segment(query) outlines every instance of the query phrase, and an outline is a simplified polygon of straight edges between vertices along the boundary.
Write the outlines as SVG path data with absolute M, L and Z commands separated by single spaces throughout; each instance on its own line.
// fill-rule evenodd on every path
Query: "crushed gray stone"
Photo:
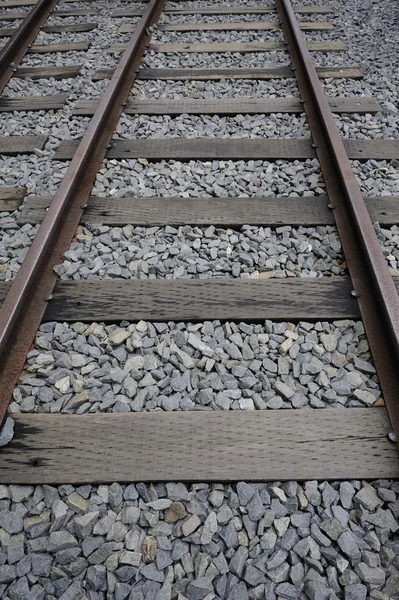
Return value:
M 58 598 L 74 600 L 85 597 L 91 600 L 120 599 L 157 599 L 186 598 L 190 600 L 208 600 L 226 597 L 237 600 L 268 598 L 290 600 L 304 599 L 389 600 L 396 596 L 399 582 L 397 524 L 389 531 L 371 522 L 380 509 L 393 516 L 399 493 L 398 483 L 387 480 L 364 482 L 356 480 L 344 483 L 355 492 L 350 502 L 341 503 L 343 482 L 286 482 L 222 484 L 145 484 L 85 486 L 0 486 L 0 594 L 9 600 Z M 339 538 L 329 534 L 322 541 L 313 534 L 330 524 L 332 508 L 347 512 L 348 524 Z M 378 497 L 390 491 L 390 499 L 380 503 L 380 508 L 369 510 L 358 500 L 369 493 L 370 486 Z M 184 515 L 171 526 L 166 521 L 168 508 L 177 497 L 184 508 Z M 126 526 L 126 515 L 133 510 L 139 515 Z M 259 509 L 254 515 L 250 508 L 255 499 Z M 84 502 L 86 506 L 81 514 L 74 507 Z
M 170 226 L 146 228 L 128 226 L 122 227 L 92 226 L 80 227 L 77 238 L 66 253 L 64 262 L 54 269 L 62 279 L 98 279 L 120 277 L 127 279 L 134 278 L 164 278 L 261 277 L 262 273 L 277 277 L 340 275 L 344 273 L 339 263 L 342 262 L 341 247 L 335 227 L 293 228 L 287 226 L 275 229 L 250 226 L 244 226 L 239 230 L 183 226 L 176 228 Z
M 147 81 L 137 80 L 134 85 L 131 94 L 137 99 L 149 98 L 153 99 L 162 98 L 174 99 L 187 98 L 221 99 L 226 98 L 261 98 L 268 97 L 272 98 L 281 97 L 299 97 L 299 91 L 294 79 L 254 80 L 231 80 L 221 79 L 223 80 L 194 81 L 196 80 L 180 81 L 169 81 L 157 80 Z
M 227 53 L 202 53 L 198 54 L 192 53 L 163 53 L 148 51 L 143 59 L 142 66 L 148 68 L 164 68 L 166 64 L 170 68 L 205 68 L 210 67 L 214 68 L 245 67 L 272 67 L 286 65 L 289 63 L 288 53 L 283 51 L 253 52 L 243 53 L 225 52 Z
M 246 138 L 251 139 L 260 137 L 271 138 L 281 137 L 288 138 L 310 138 L 310 133 L 304 115 L 299 116 L 279 113 L 265 115 L 261 114 L 257 115 L 239 115 L 231 117 L 222 117 L 215 115 L 181 115 L 174 117 L 167 116 L 129 115 L 122 115 L 113 139 L 152 138 L 183 138 L 187 139 L 206 138 L 218 139 L 237 138 Z
M 35 348 L 29 353 L 25 371 L 14 392 L 10 412 L 58 412 L 71 413 L 118 412 L 163 410 L 259 410 L 294 408 L 361 407 L 382 403 L 380 390 L 361 322 L 345 320 L 332 323 L 275 323 L 268 321 L 261 325 L 209 322 L 198 324 L 140 322 L 136 324 L 109 325 L 76 323 L 72 324 L 50 323 L 42 324 L 37 336 Z M 351 486 L 342 484 L 339 495 L 344 507 L 350 507 L 355 491 Z M 340 534 L 345 524 L 345 515 L 338 513 L 332 522 Z M 307 493 L 312 495 L 312 502 L 321 502 L 317 488 L 307 487 Z M 255 515 L 261 509 L 257 495 L 249 505 Z M 180 502 L 186 497 L 176 490 L 172 499 Z M 384 515 L 376 515 L 385 526 L 391 526 Z M 244 499 L 245 489 L 239 491 L 241 501 L 247 503 Z M 284 495 L 277 492 L 273 495 L 284 502 Z M 329 502 L 336 500 L 334 493 Z M 379 507 L 384 499 L 378 498 Z

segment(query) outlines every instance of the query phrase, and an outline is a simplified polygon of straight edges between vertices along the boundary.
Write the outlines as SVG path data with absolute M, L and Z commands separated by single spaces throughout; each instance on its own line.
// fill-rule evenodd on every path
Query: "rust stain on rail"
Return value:
M 148 5 L 134 32 L 78 148 L 18 273 L 0 311 L 0 363 L 2 367 L 0 374 L 0 425 L 4 418 L 15 384 L 23 367 L 26 357 L 53 291 L 57 278 L 53 270 L 55 265 L 62 261 L 63 255 L 70 245 L 91 191 L 96 176 L 134 80 L 143 55 L 150 38 L 147 28 L 157 19 L 163 7 L 164 0 L 151 0 Z
M 372 224 L 368 211 L 336 125 L 327 99 L 301 32 L 290 0 L 276 0 L 277 9 L 306 114 L 327 189 L 354 289 L 353 294 L 357 299 L 393 430 L 391 438 L 399 441 L 399 298 Z
M 28 50 L 45 22 L 59 0 L 39 0 L 31 11 L 27 15 L 10 39 L 0 52 L 0 93 L 4 90 L 14 71 L 16 71 L 20 62 Z

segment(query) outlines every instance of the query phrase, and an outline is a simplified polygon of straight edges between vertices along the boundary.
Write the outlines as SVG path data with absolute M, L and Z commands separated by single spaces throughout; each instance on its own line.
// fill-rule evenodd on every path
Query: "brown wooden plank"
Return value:
M 328 97 L 328 101 L 332 111 L 335 113 L 375 113 L 381 110 L 379 103 L 374 98 L 370 97 Z
M 164 13 L 168 15 L 220 15 L 243 14 L 267 14 L 277 12 L 274 7 L 249 6 L 247 5 L 228 7 L 221 5 L 217 7 L 185 8 L 165 8 Z M 293 6 L 294 11 L 299 14 L 329 14 L 334 11 L 329 8 L 321 6 L 299 6 Z M 143 13 L 143 9 L 119 9 L 112 12 L 111 17 L 119 18 L 124 17 L 141 16 Z
M 292 70 L 289 66 L 280 66 L 282 67 L 264 68 L 206 68 L 194 69 L 196 68 L 170 69 L 157 68 L 151 69 L 140 69 L 136 78 L 143 80 L 209 80 L 232 79 L 250 79 L 265 80 L 287 78 L 294 78 L 294 74 Z M 320 78 L 340 78 L 363 79 L 363 72 L 356 66 L 351 67 L 315 67 Z M 93 76 L 93 81 L 112 78 L 114 69 L 99 69 Z
M 0 20 L 3 21 L 20 20 L 24 19 L 27 15 L 29 11 L 18 11 L 10 12 L 12 11 L 8 12 L 5 12 L 0 15 Z
M 86 32 L 94 29 L 99 25 L 96 23 L 84 23 L 80 24 L 73 24 L 58 26 L 44 26 L 42 29 L 43 32 L 48 33 L 79 32 Z M 17 30 L 17 28 L 9 28 L 5 29 L 0 29 L 0 37 L 11 37 Z
M 17 30 L 17 28 L 2 28 L 4 29 L 0 29 L 0 37 L 11 37 Z
M 271 139 L 260 138 L 248 139 L 231 138 L 227 139 L 211 139 L 203 138 L 193 139 L 171 138 L 148 138 L 150 139 L 118 140 L 112 142 L 106 156 L 111 159 L 146 158 L 152 160 L 225 160 L 249 160 L 254 159 L 273 160 L 282 159 L 289 160 L 314 158 L 316 154 L 310 139 L 298 138 L 287 139 L 283 138 Z M 343 142 L 349 158 L 358 160 L 379 159 L 399 159 L 399 140 L 345 140 Z M 67 140 L 61 142 L 54 155 L 55 160 L 71 160 L 78 147 L 80 140 Z
M 109 15 L 113 18 L 135 17 L 139 17 L 143 15 L 144 9 L 139 8 L 141 9 L 119 9 L 114 11 Z M 165 12 L 167 11 L 162 11 Z
M 289 66 L 280 66 L 282 67 L 262 68 L 185 68 L 181 69 L 175 68 L 164 68 L 140 69 L 136 79 L 151 80 L 204 80 L 227 79 L 271 79 L 294 78 L 294 74 L 292 70 Z M 348 78 L 359 79 L 363 78 L 363 72 L 356 66 L 351 67 L 315 67 L 320 78 Z M 105 69 L 100 73 L 107 74 L 109 79 L 112 75 L 113 69 Z
M 359 140 L 345 139 L 343 142 L 349 158 L 360 160 L 374 159 L 379 160 L 390 160 L 399 158 L 399 140 L 389 140 L 385 139 L 371 140 Z
M 372 221 L 385 225 L 392 225 L 399 224 L 399 196 L 383 196 L 381 197 L 375 197 L 365 198 L 366 204 Z
M 334 10 L 328 7 L 323 6 L 299 5 L 295 6 L 294 4 L 293 8 L 294 12 L 298 13 L 299 14 L 330 14 L 334 12 Z
M 299 159 L 312 158 L 316 156 L 315 152 L 309 139 L 237 139 L 233 138 L 227 139 L 188 139 L 174 138 L 170 139 L 152 138 L 151 139 L 119 140 L 112 142 L 106 154 L 107 158 L 145 158 L 157 160 L 166 159 L 190 160 L 195 159 L 199 160 L 228 159 L 232 160 L 259 159 Z M 61 142 L 54 155 L 54 160 L 68 160 L 72 158 L 79 144 L 79 140 L 67 140 Z
M 139 69 L 136 79 L 147 80 L 206 80 L 233 79 L 266 79 L 295 78 L 292 69 L 288 66 L 268 68 L 235 68 L 219 69 L 199 68 L 201 69 L 187 68 L 180 69 L 172 68 L 143 68 Z M 104 68 L 95 72 L 92 78 L 95 81 L 105 79 L 109 79 L 113 76 L 114 69 Z
M 92 8 L 88 9 L 82 9 L 76 10 L 72 9 L 66 10 L 56 10 L 55 9 L 51 16 L 62 17 L 70 17 L 81 16 L 94 15 L 99 13 L 100 12 L 96 9 Z
M 182 23 L 163 25 L 159 25 L 158 28 L 161 31 L 235 31 L 258 31 L 281 30 L 281 26 L 279 22 L 257 21 L 251 21 L 253 22 L 219 23 Z M 299 24 L 300 29 L 314 31 L 332 30 L 334 27 L 331 23 L 325 22 L 310 22 L 300 21 Z M 134 30 L 134 25 L 122 25 L 118 31 L 122 33 L 130 32 Z
M 319 278 L 245 279 L 221 278 L 209 280 L 191 279 L 167 280 L 163 279 L 145 280 L 131 280 L 115 279 L 101 280 L 59 281 L 44 317 L 45 321 L 89 322 L 98 321 L 112 322 L 145 320 L 152 321 L 197 321 L 212 320 L 258 322 L 265 320 L 314 321 L 341 319 L 360 319 L 360 314 L 356 300 L 351 294 L 353 286 L 348 277 L 323 277 Z M 4 298 L 11 284 L 0 282 L 0 301 Z
M 123 111 L 128 114 L 169 115 L 192 114 L 226 115 L 247 114 L 290 113 L 304 113 L 303 106 L 298 98 L 270 98 L 260 99 L 254 98 L 232 99 L 184 99 L 172 100 L 160 98 L 156 100 L 132 98 L 128 100 Z M 377 113 L 380 109 L 379 104 L 372 98 L 365 97 L 341 98 L 327 98 L 334 113 Z M 77 102 L 73 114 L 78 115 L 93 115 L 99 101 L 95 100 L 83 100 Z
M 75 42 L 55 44 L 40 44 L 33 45 L 28 51 L 28 53 L 55 53 L 59 52 L 82 51 L 87 51 L 90 45 L 90 42 L 82 41 L 84 42 Z
M 211 31 L 258 31 L 281 30 L 281 26 L 278 22 L 256 21 L 250 22 L 222 23 L 181 23 L 166 25 L 158 25 L 159 31 Z M 307 22 L 303 21 L 298 23 L 301 30 L 308 31 L 318 31 L 331 30 L 335 27 L 331 23 L 325 22 Z M 123 33 L 132 33 L 135 29 L 135 25 L 126 24 L 119 27 L 118 32 Z
M 352 285 L 345 277 L 325 277 L 307 280 L 302 278 L 267 280 L 237 280 L 226 278 L 215 280 L 145 280 L 63 281 L 58 284 L 45 316 L 45 320 L 78 321 L 99 321 L 118 322 L 123 320 L 196 321 L 220 319 L 229 320 L 257 321 L 266 319 L 303 320 L 326 320 L 359 317 L 357 302 L 351 295 Z
M 136 197 L 118 198 L 114 197 L 91 197 L 81 219 L 81 223 L 99 223 L 123 226 L 128 223 L 145 226 L 162 225 L 183 225 L 187 224 L 200 225 L 238 226 L 245 224 L 276 226 L 283 224 L 298 225 L 314 225 L 331 224 L 335 223 L 332 211 L 327 208 L 328 200 L 326 196 L 293 198 L 289 197 L 229 198 L 214 198 Z M 51 201 L 51 197 L 31 197 L 26 201 L 17 223 L 40 223 Z M 397 214 L 399 214 L 399 201 L 398 206 Z
M 105 484 L 115 482 L 159 482 L 180 481 L 211 482 L 309 480 L 321 480 L 395 478 L 399 476 L 398 446 L 388 440 L 390 425 L 385 407 L 345 409 L 258 411 L 191 411 L 140 413 L 75 415 L 15 414 L 15 435 L 13 441 L 0 450 L 0 480 L 5 484 Z
M 1 1 L 0 4 L 0 8 L 11 8 L 16 7 L 31 6 L 35 5 L 37 0 L 8 0 L 6 1 Z
M 28 111 L 51 110 L 57 110 L 62 109 L 67 99 L 67 95 L 55 95 L 53 96 L 41 96 L 21 98 L 0 98 L 0 112 Z
M 71 42 L 73 43 L 57 44 L 41 44 L 33 45 L 28 51 L 28 53 L 38 53 L 42 54 L 47 53 L 68 52 L 73 51 L 87 51 L 90 45 L 90 42 Z M 23 69 L 18 69 L 19 72 L 23 71 Z M 63 67 L 57 67 L 57 69 L 61 69 Z M 44 69 L 47 67 L 38 67 Z
M 286 46 L 285 42 L 279 42 L 272 41 L 268 42 L 225 43 L 178 43 L 150 44 L 147 50 L 160 53 L 246 53 L 251 52 L 286 51 Z M 309 42 L 307 45 L 309 51 L 326 52 L 338 52 L 347 50 L 347 46 L 344 42 L 336 41 L 330 42 Z M 126 48 L 126 44 L 114 44 L 106 51 L 109 53 L 116 53 L 123 52 Z
M 100 281 L 61 281 L 57 283 L 54 295 L 45 314 L 45 321 L 59 320 L 71 322 L 80 321 L 85 322 L 102 321 L 118 323 L 123 320 L 176 321 L 231 320 L 236 321 L 257 322 L 265 319 L 299 321 L 333 320 L 342 318 L 359 319 L 360 314 L 356 300 L 351 296 L 352 284 L 347 277 L 324 277 L 315 279 L 311 278 L 259 279 L 248 280 L 227 278 L 208 280 L 191 279 L 165 280 L 130 280 L 112 279 Z M 11 284 L 0 281 L 0 304 L 4 301 Z M 393 277 L 396 289 L 399 293 L 399 277 Z
M 1 1 L 0 4 L 0 8 L 11 8 L 15 7 L 34 6 L 37 2 L 37 0 L 7 0 L 5 1 Z M 62 3 L 67 3 L 78 2 L 81 0 L 62 0 Z M 86 2 L 94 1 L 96 0 L 83 0 Z
M 222 5 L 214 7 L 184 8 L 166 8 L 164 12 L 167 14 L 173 14 L 188 15 L 192 14 L 207 15 L 220 15 L 243 14 L 263 14 L 272 13 L 276 11 L 275 7 L 271 6 L 267 7 L 255 6 L 244 5 L 228 7 Z M 293 5 L 294 12 L 301 14 L 329 14 L 333 13 L 333 10 L 327 7 L 319 6 L 313 6 Z
M 42 150 L 44 147 L 47 140 L 47 136 L 42 136 L 29 135 L 25 136 L 0 136 L 0 154 L 7 155 L 28 154 L 33 152 L 36 150 Z
M 331 225 L 335 223 L 333 213 L 328 207 L 328 196 L 294 198 L 290 197 L 214 198 L 139 197 L 90 197 L 80 223 L 90 223 L 123 226 L 129 223 L 139 226 L 189 225 L 235 227 L 247 224 L 272 227 L 281 225 L 304 226 Z M 378 197 L 364 198 L 373 222 L 378 222 L 383 225 L 391 225 L 399 223 L 399 196 L 384 196 Z M 46 214 L 46 208 L 51 204 L 51 197 L 38 197 L 32 196 L 26 200 L 18 219 L 18 224 L 33 223 L 40 223 Z
M 34 80 L 53 78 L 57 80 L 69 78 L 73 78 L 79 76 L 81 67 L 80 65 L 71 65 L 69 66 L 44 66 L 36 67 L 18 68 L 13 76 L 19 78 L 28 78 Z
M 24 187 L 10 187 L 0 186 L 0 211 L 4 211 L 9 212 L 16 210 L 21 204 L 28 190 Z
M 98 14 L 98 11 L 91 9 L 84 9 L 80 10 L 56 10 L 52 12 L 52 16 L 65 17 L 85 16 L 88 15 Z M 29 11 L 21 12 L 16 11 L 14 12 L 8 12 L 0 14 L 0 21 L 7 21 L 24 19 L 27 15 Z
M 152 321 L 194 321 L 215 320 L 257 322 L 267 319 L 297 321 L 303 320 L 310 321 L 345 319 L 360 319 L 360 314 L 356 300 L 351 296 L 352 284 L 347 277 L 324 277 L 318 278 L 252 279 L 248 280 L 227 278 L 208 280 L 191 279 L 165 280 L 132 280 L 112 279 L 100 281 L 59 281 L 45 315 L 45 321 L 91 322 L 96 321 L 114 322 L 147 320 Z M 0 282 L 0 303 L 2 303 L 11 286 L 10 282 Z M 399 293 L 399 277 L 393 277 L 396 288 Z
M 43 32 L 48 33 L 52 33 L 75 32 L 86 32 L 94 30 L 98 27 L 98 23 L 92 23 L 88 22 L 86 23 L 81 23 L 64 25 L 50 26 L 44 26 L 42 29 Z

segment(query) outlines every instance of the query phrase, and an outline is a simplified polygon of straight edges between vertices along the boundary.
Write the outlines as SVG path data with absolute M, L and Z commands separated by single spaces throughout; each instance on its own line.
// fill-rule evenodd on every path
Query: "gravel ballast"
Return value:
M 287 65 L 289 61 L 288 53 L 280 51 L 237 53 L 203 53 L 199 54 L 179 52 L 180 53 L 162 53 L 149 51 L 146 54 L 142 63 L 143 68 L 225 68 L 234 67 L 238 68 L 251 67 L 267 68 Z
M 189 43 L 193 44 L 200 43 L 249 43 L 272 42 L 284 42 L 284 37 L 281 31 L 259 31 L 255 30 L 249 31 L 194 31 L 186 32 L 178 31 L 170 32 L 156 31 L 151 43 L 157 44 L 172 43 Z
M 160 80 L 146 81 L 136 81 L 131 94 L 136 98 L 150 98 L 154 99 L 161 98 L 173 99 L 186 98 L 222 99 L 227 98 L 263 98 L 267 97 L 274 98 L 280 97 L 284 98 L 291 97 L 299 97 L 299 92 L 295 80 L 291 79 L 284 80 L 278 79 L 265 81 L 259 80 L 247 80 L 198 81 L 164 81 Z
M 278 22 L 278 17 L 276 13 L 270 12 L 271 13 L 257 14 L 248 14 L 202 15 L 198 14 L 192 15 L 186 15 L 182 14 L 180 15 L 165 13 L 163 13 L 158 23 L 160 25 L 164 25 L 186 23 L 226 23 L 233 22 L 231 23 L 244 22 Z
M 65 262 L 54 269 L 62 279 L 99 279 L 121 277 L 126 279 L 135 278 L 203 278 L 259 276 L 259 271 L 270 276 L 283 277 L 337 275 L 343 274 L 341 248 L 335 227 L 297 228 L 286 226 L 274 229 L 244 225 L 239 231 L 212 227 L 204 228 L 187 226 L 176 228 L 170 226 L 146 228 L 128 225 L 122 228 L 102 226 L 81 228 L 75 241 L 65 255 Z
M 385 480 L 371 481 L 322 481 L 221 484 L 158 484 L 31 486 L 0 486 L 0 597 L 9 600 L 397 600 L 399 592 L 399 482 Z M 382 406 L 383 400 L 362 323 L 348 320 L 331 322 L 195 323 L 42 323 L 13 396 L 10 413 L 80 414 L 86 420 L 93 413 L 206 410 L 304 410 Z M 62 279 L 326 277 L 345 273 L 335 227 L 243 227 L 237 230 L 209 227 L 133 227 L 82 226 L 58 270 Z M 95 2 L 100 14 L 77 19 L 51 19 L 52 24 L 99 21 L 99 28 L 85 34 L 41 35 L 40 42 L 92 40 L 88 54 L 28 55 L 22 66 L 46 64 L 82 64 L 82 74 L 74 80 L 10 80 L 5 98 L 64 93 L 69 96 L 62 112 L 3 114 L 0 135 L 49 134 L 45 151 L 29 156 L 0 158 L 0 185 L 26 185 L 29 194 L 54 194 L 69 164 L 50 160 L 61 139 L 80 138 L 90 119 L 71 116 L 77 100 L 101 97 L 109 81 L 91 82 L 95 69 L 114 66 L 121 56 L 106 53 L 112 43 L 125 43 L 129 36 L 116 32 L 121 23 L 137 23 L 137 18 L 111 19 L 109 2 Z M 191 197 L 315 195 L 326 193 L 318 161 L 159 161 L 138 160 L 104 160 L 92 193 L 103 196 L 170 196 Z M 349 44 L 349 53 L 311 54 L 319 65 L 361 65 L 367 75 L 364 81 L 322 80 L 330 96 L 374 96 L 382 105 L 378 115 L 334 115 L 343 138 L 398 138 L 398 41 L 393 34 L 397 8 L 387 1 L 319 0 L 335 10 L 335 15 L 301 15 L 300 19 L 333 21 L 335 31 L 306 33 L 308 41 L 341 39 Z M 202 117 L 186 115 L 170 118 L 122 115 L 114 138 L 308 137 L 304 116 L 276 114 L 232 117 Z M 131 93 L 136 98 L 228 98 L 299 97 L 294 79 L 270 81 L 137 81 Z M 289 64 L 287 52 L 242 54 L 147 54 L 143 67 L 271 67 Z M 38 227 L 16 225 L 17 212 L 0 214 L 0 282 L 13 279 Z M 351 161 L 365 196 L 399 194 L 399 161 Z M 399 228 L 374 226 L 390 269 L 399 272 Z M 163 16 L 160 23 L 277 20 L 275 13 L 265 15 Z M 195 40 L 227 42 L 281 39 L 275 32 L 202 32 Z M 192 35 L 155 30 L 152 42 L 187 42 Z M 264 0 L 204 0 L 201 6 L 232 5 L 265 5 Z M 198 1 L 168 2 L 168 8 L 198 8 Z M 142 3 L 112 2 L 112 9 L 144 8 Z M 58 5 L 62 9 L 94 8 L 93 2 Z M 318 0 L 297 0 L 314 5 Z
M 241 481 L 237 485 L 168 483 L 153 486 L 143 484 L 90 486 L 0 486 L 2 563 L 0 567 L 0 595 L 11 600 L 18 598 L 76 600 L 81 598 L 98 599 L 166 600 L 172 598 L 197 600 L 226 598 L 230 600 L 320 598 L 331 600 L 389 600 L 395 598 L 399 587 L 397 525 L 399 487 L 397 482 L 382 480 L 369 482 L 355 481 L 342 482 L 271 482 L 267 484 L 249 484 Z
M 260 137 L 267 138 L 283 137 L 288 138 L 310 138 L 310 132 L 304 115 L 296 115 L 277 113 L 266 115 L 262 114 L 252 115 L 239 115 L 228 117 L 213 115 L 180 115 L 173 117 L 166 115 L 159 116 L 141 115 L 121 115 L 116 132 L 112 139 L 153 138 L 183 138 L 187 139 L 208 138 L 216 139 L 239 138 L 251 139 Z
M 275 323 L 268 321 L 261 325 L 209 322 L 197 324 L 143 322 L 123 325 L 46 323 L 41 325 L 34 348 L 29 355 L 24 374 L 14 392 L 14 399 L 10 407 L 11 412 L 120 412 L 162 410 L 255 410 L 293 408 L 363 407 L 381 403 L 379 389 L 362 323 L 345 320 L 332 323 Z

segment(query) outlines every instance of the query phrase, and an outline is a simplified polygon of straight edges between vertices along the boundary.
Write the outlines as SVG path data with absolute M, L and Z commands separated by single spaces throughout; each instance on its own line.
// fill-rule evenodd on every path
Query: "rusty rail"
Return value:
M 38 0 L 33 9 L 28 12 L 26 17 L 13 35 L 0 52 L 0 93 L 2 92 L 22 59 L 35 39 L 41 28 L 48 18 L 58 1 L 59 0 Z
M 348 158 L 326 97 L 292 7 L 290 0 L 276 0 L 277 9 L 314 143 L 331 203 L 329 207 L 333 210 L 345 257 L 354 288 L 352 293 L 357 299 L 393 430 L 389 438 L 399 443 L 399 298 L 375 232 L 355 175 Z
M 133 83 L 144 52 L 150 38 L 148 27 L 156 21 L 163 7 L 164 0 L 150 0 L 136 28 L 90 123 L 69 166 L 61 184 L 14 281 L 0 311 L 0 425 L 3 420 L 14 388 L 51 296 L 57 279 L 52 267 L 63 261 L 63 253 L 68 249 L 75 233 L 98 171 Z

